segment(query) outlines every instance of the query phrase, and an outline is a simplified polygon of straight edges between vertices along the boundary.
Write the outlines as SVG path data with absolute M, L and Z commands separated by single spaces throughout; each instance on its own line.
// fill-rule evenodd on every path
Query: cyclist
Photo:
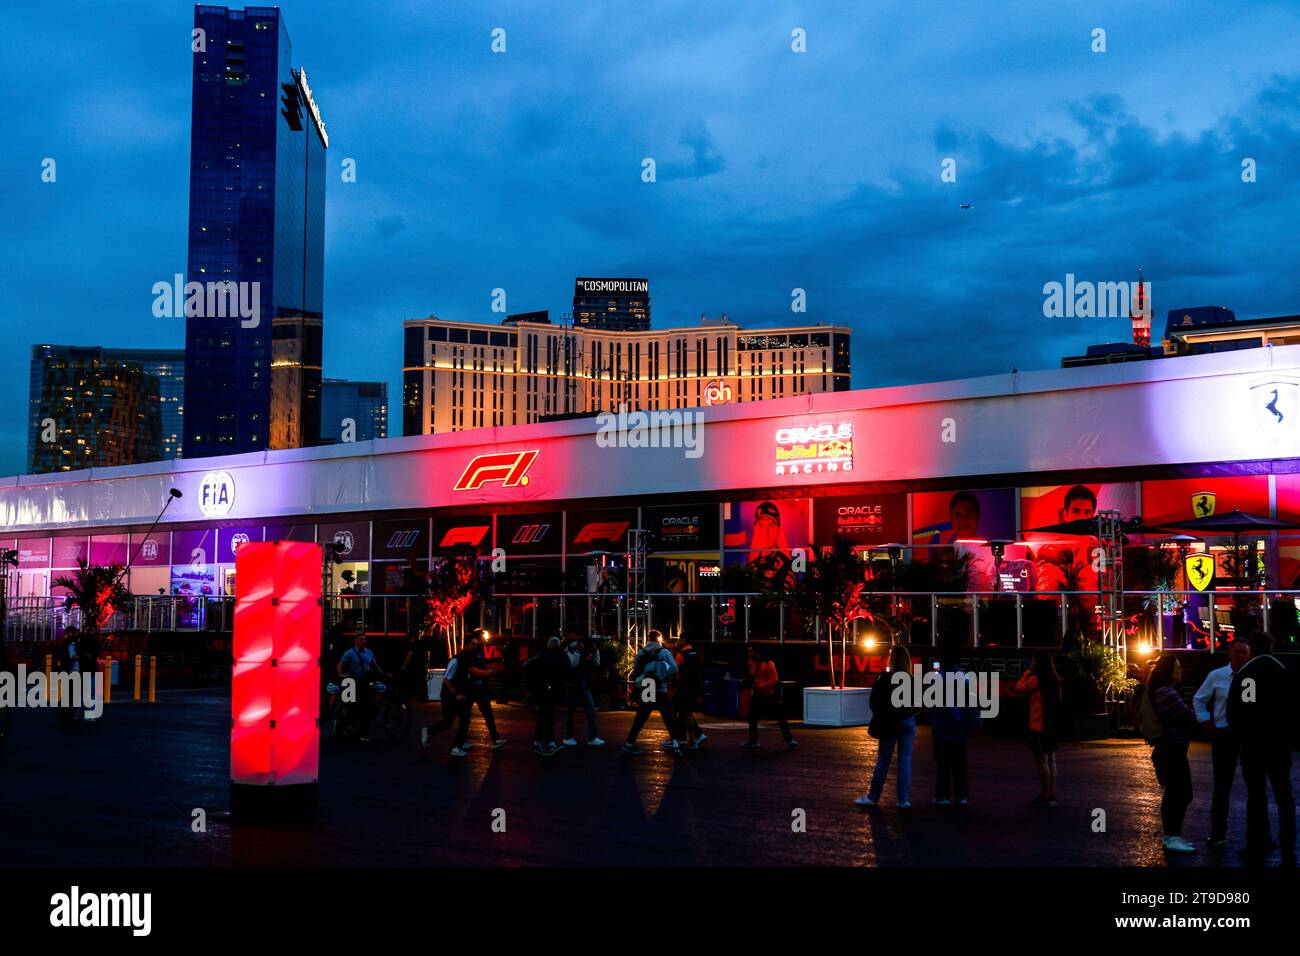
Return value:
M 356 700 L 360 707 L 360 741 L 369 743 L 369 726 L 372 719 L 372 698 L 371 687 L 377 675 L 387 680 L 391 679 L 378 663 L 374 653 L 367 648 L 364 628 L 359 625 L 353 639 L 353 647 L 344 652 L 337 666 L 337 672 L 340 677 L 354 679 L 356 687 Z

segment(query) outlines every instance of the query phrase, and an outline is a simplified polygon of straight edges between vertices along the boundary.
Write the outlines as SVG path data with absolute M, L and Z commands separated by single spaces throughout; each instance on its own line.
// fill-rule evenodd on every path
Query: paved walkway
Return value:
M 100 723 L 62 731 L 51 712 L 18 711 L 10 738 L 0 748 L 0 857 L 6 865 L 446 864 L 453 865 L 952 865 L 1166 866 L 1159 844 L 1159 798 L 1146 746 L 1138 741 L 1066 744 L 1059 753 L 1061 806 L 1053 811 L 1025 807 L 1038 788 L 1028 749 L 1019 741 L 980 736 L 971 745 L 972 808 L 962 811 L 932 807 L 934 767 L 927 728 L 918 734 L 910 813 L 894 809 L 892 781 L 880 811 L 864 814 L 851 803 L 864 789 L 876 746 L 864 729 L 794 728 L 802 746 L 787 752 L 774 725 L 764 729 L 762 750 L 742 750 L 743 725 L 704 717 L 710 738 L 704 749 L 678 760 L 656 749 L 664 733 L 654 717 L 641 738 L 646 754 L 632 760 L 616 752 L 631 720 L 627 713 L 600 715 L 606 748 L 581 747 L 542 761 L 528 753 L 533 714 L 527 707 L 497 707 L 510 746 L 493 754 L 477 716 L 471 738 L 480 744 L 465 761 L 449 757 L 450 734 L 428 753 L 419 749 L 417 727 L 432 711 L 422 704 L 407 741 L 345 745 L 323 742 L 319 819 L 307 824 L 232 828 L 227 817 L 229 692 L 165 692 L 157 705 L 111 704 Z M 1210 781 L 1209 747 L 1196 743 L 1191 751 L 1196 796 L 1184 835 L 1199 844 L 1207 834 Z M 1244 785 L 1237 779 L 1228 850 L 1201 851 L 1172 865 L 1233 865 L 1244 834 Z M 207 833 L 190 829 L 196 807 L 207 811 Z M 1095 808 L 1106 811 L 1106 832 L 1093 832 Z M 497 810 L 505 810 L 505 833 L 491 829 Z M 798 810 L 806 820 L 806 833 L 791 829 Z

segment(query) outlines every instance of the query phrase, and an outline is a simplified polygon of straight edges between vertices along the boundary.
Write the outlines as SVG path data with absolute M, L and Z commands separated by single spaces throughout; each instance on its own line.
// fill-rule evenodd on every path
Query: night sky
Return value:
M 1300 56 L 1300 5 L 1293 3 L 809 3 L 302 2 L 282 3 L 297 65 L 305 66 L 331 138 L 326 220 L 325 375 L 388 380 L 392 411 L 400 399 L 401 319 L 428 315 L 493 322 L 492 289 L 505 288 L 509 311 L 569 311 L 575 275 L 648 276 L 655 327 L 696 323 L 701 312 L 725 312 L 746 327 L 832 321 L 853 326 L 855 388 L 1049 367 L 1092 343 L 1127 338 L 1126 319 L 1044 319 L 1042 286 L 1071 274 L 1094 281 L 1133 280 L 1139 265 L 1152 285 L 1157 340 L 1168 308 L 1214 303 L 1246 317 L 1300 313 Z M 28 362 L 32 343 L 181 348 L 184 320 L 153 318 L 151 286 L 185 269 L 193 5 L 181 2 L 53 3 L 2 5 L 4 114 L 0 392 L 0 473 L 24 471 Z M 807 313 L 790 313 L 793 288 L 807 289 Z M 957 159 L 957 183 L 940 182 L 943 158 Z M 41 182 L 43 158 L 57 160 L 57 183 Z M 643 158 L 656 159 L 658 182 L 641 182 Z M 1242 183 L 1241 161 L 1256 160 L 1258 182 Z M 341 182 L 340 162 L 355 159 L 357 183 Z M 506 30 L 506 53 L 491 52 L 492 29 Z M 791 52 L 793 29 L 806 30 L 807 53 Z M 1092 53 L 1094 27 L 1105 29 L 1107 53 Z

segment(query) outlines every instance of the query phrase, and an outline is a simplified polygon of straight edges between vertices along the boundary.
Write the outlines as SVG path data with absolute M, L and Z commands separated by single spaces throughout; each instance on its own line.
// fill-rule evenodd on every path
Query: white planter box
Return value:
M 871 719 L 871 711 L 869 702 L 870 688 L 851 687 L 839 689 L 828 687 L 806 687 L 804 691 L 804 709 L 803 724 L 811 726 L 847 727 L 868 725 Z
M 426 671 L 427 687 L 427 693 L 430 701 L 436 701 L 440 699 L 441 693 L 441 688 L 445 673 L 445 668 L 435 669 L 431 668 Z

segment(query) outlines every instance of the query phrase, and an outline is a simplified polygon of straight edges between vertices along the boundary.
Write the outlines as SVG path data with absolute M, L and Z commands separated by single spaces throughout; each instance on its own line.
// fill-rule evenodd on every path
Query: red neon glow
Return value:
M 478 546 L 490 529 L 490 525 L 476 525 L 474 526 L 461 526 L 448 529 L 440 541 L 438 547 L 447 548 L 462 544 L 473 546 Z
M 575 545 L 591 542 L 618 541 L 631 525 L 629 521 L 610 521 L 608 522 L 592 522 L 585 524 L 573 541 Z
M 471 460 L 454 486 L 454 490 L 459 491 L 479 489 L 484 483 L 500 481 L 505 488 L 528 484 L 527 471 L 539 454 L 539 450 L 527 450 L 515 453 L 501 453 L 481 455 Z
M 314 783 L 318 777 L 320 688 L 322 549 L 317 543 L 283 542 L 249 542 L 236 552 L 236 597 L 233 638 L 231 774 L 233 783 L 258 785 Z

